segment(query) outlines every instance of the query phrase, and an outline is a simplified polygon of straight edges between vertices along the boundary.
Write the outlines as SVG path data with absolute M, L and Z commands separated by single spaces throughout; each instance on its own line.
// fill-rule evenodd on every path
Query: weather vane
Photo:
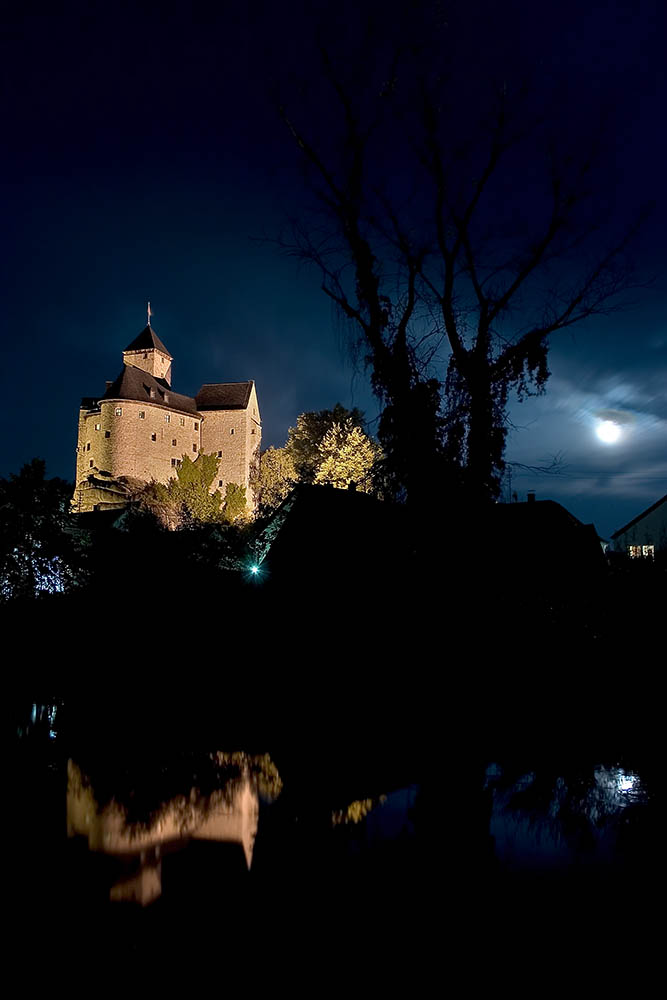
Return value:
M 150 303 L 148 300 L 147 307 L 148 324 L 150 327 L 150 323 L 152 314 Z

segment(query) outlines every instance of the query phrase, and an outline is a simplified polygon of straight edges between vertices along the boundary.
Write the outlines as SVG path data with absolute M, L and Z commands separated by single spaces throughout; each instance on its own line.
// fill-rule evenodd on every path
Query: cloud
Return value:
M 635 415 L 629 411 L 617 409 L 603 408 L 593 413 L 601 421 L 607 421 L 612 422 L 622 427 L 632 425 L 635 421 Z

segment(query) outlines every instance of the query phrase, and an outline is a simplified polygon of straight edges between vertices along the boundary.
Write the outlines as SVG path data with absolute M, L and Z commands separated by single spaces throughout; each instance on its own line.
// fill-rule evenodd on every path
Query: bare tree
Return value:
M 294 225 L 283 247 L 319 268 L 323 290 L 349 321 L 370 371 L 373 389 L 383 405 L 378 432 L 396 487 L 413 500 L 432 490 L 434 479 L 464 492 L 473 503 L 496 499 L 500 493 L 507 431 L 507 405 L 512 393 L 522 397 L 543 392 L 549 376 L 547 361 L 549 336 L 619 306 L 619 295 L 631 285 L 626 253 L 632 230 L 613 238 L 605 221 L 595 210 L 594 157 L 581 151 L 574 156 L 565 138 L 556 142 L 546 123 L 529 114 L 503 84 L 491 91 L 486 112 L 474 135 L 458 135 L 448 102 L 448 82 L 418 68 L 419 54 L 396 45 L 386 60 L 385 82 L 378 88 L 377 76 L 349 85 L 325 46 L 321 48 L 322 69 L 331 100 L 322 117 L 341 126 L 335 142 L 321 140 L 316 126 L 306 116 L 303 125 L 284 101 L 279 110 L 307 165 L 318 208 L 307 222 Z

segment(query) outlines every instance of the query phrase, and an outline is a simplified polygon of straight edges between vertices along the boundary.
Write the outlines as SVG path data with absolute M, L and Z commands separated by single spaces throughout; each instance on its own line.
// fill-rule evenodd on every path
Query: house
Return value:
M 638 515 L 612 535 L 613 550 L 618 553 L 624 553 L 633 558 L 654 557 L 660 552 L 667 552 L 667 494 L 644 511 Z
M 585 525 L 563 506 L 552 500 L 536 500 L 533 493 L 529 493 L 527 502 L 494 505 L 487 528 L 489 533 L 488 550 L 496 566 L 503 567 L 503 572 L 514 576 L 514 583 L 521 582 L 524 587 L 536 585 L 552 588 L 563 584 L 570 593 L 575 586 L 586 587 L 606 570 L 602 545 L 593 524 Z
M 194 460 L 200 452 L 215 454 L 219 461 L 218 474 L 212 488 L 224 491 L 227 483 L 233 482 L 245 487 L 250 504 L 250 470 L 260 454 L 261 423 L 254 381 L 203 384 L 194 398 L 175 392 L 171 386 L 172 356 L 149 323 L 123 351 L 123 367 L 115 380 L 106 382 L 106 391 L 100 396 L 82 398 L 79 414 L 76 459 L 76 484 L 71 508 L 77 513 L 122 507 L 126 503 L 127 481 L 156 481 L 165 483 L 175 475 L 185 455 Z

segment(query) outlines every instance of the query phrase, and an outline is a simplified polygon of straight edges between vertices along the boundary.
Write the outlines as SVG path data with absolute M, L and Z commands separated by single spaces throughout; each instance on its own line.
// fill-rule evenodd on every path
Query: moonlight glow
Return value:
M 599 423 L 596 428 L 596 432 L 599 439 L 605 443 L 611 444 L 617 442 L 621 434 L 621 430 L 618 424 L 610 420 L 606 420 Z

